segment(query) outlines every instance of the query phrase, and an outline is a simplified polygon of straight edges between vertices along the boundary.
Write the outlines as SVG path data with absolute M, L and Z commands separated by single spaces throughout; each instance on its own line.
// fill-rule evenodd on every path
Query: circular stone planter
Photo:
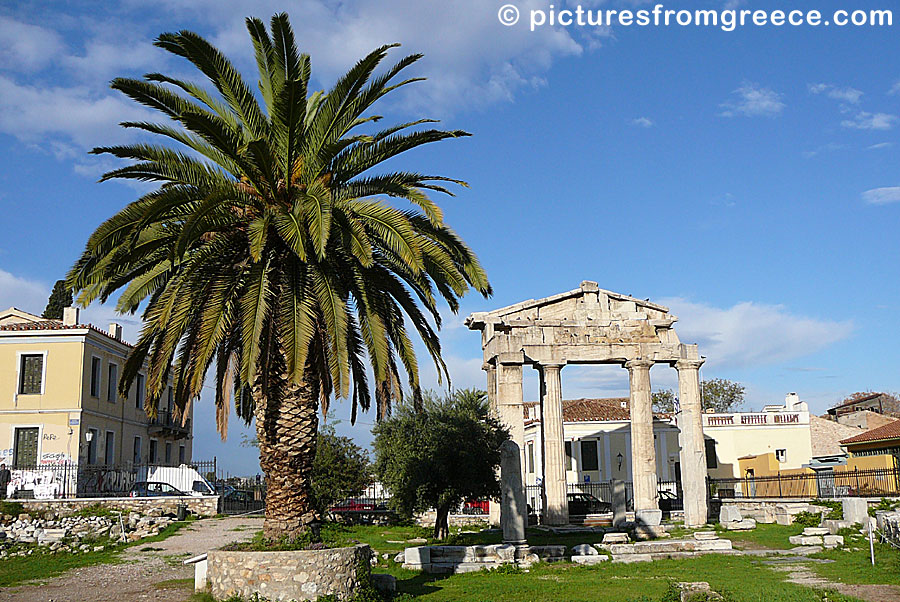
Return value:
M 360 585 L 364 584 L 370 577 L 370 547 L 363 544 L 352 547 L 316 550 L 263 552 L 253 551 L 209 551 L 207 558 L 207 577 L 211 595 L 219 601 L 235 596 L 248 599 L 255 593 L 272 601 L 315 600 L 321 596 L 334 595 L 340 600 L 349 600 Z

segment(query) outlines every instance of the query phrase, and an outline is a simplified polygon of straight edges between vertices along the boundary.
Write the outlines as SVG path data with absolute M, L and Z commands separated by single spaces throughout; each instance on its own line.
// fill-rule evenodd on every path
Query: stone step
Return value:
M 631 544 L 614 544 L 607 546 L 612 555 L 637 554 L 649 554 L 683 552 L 707 552 L 732 550 L 732 541 L 725 539 L 706 540 L 686 539 L 679 540 L 638 542 Z

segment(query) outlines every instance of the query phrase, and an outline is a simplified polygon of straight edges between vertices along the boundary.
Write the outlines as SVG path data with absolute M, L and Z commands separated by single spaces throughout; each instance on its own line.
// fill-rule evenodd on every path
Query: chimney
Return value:
M 76 307 L 66 307 L 63 311 L 63 325 L 68 326 L 74 326 L 79 323 L 80 309 Z
M 117 323 L 113 322 L 109 324 L 109 335 L 117 340 L 122 340 L 122 326 Z
M 785 408 L 789 411 L 795 411 L 800 403 L 799 397 L 796 393 L 792 392 L 787 394 L 785 398 Z

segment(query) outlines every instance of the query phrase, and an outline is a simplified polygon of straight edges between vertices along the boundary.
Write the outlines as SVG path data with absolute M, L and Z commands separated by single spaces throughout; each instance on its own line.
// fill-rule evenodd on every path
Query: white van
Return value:
M 175 467 L 151 466 L 146 468 L 146 474 L 141 476 L 139 480 L 149 483 L 165 483 L 183 493 L 194 496 L 215 495 L 215 491 L 211 484 L 194 468 L 185 464 Z

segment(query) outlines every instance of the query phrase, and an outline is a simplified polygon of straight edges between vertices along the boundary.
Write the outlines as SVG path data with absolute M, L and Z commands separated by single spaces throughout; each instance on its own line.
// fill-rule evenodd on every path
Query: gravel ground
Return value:
M 39 585 L 27 585 L 0 589 L 0 602 L 126 602 L 132 600 L 163 602 L 184 602 L 192 593 L 192 587 L 157 587 L 157 584 L 171 580 L 193 578 L 193 567 L 181 565 L 181 560 L 233 542 L 250 539 L 262 526 L 262 518 L 235 518 L 207 519 L 196 522 L 164 541 L 130 547 L 123 555 L 124 563 L 99 565 L 75 569 Z

